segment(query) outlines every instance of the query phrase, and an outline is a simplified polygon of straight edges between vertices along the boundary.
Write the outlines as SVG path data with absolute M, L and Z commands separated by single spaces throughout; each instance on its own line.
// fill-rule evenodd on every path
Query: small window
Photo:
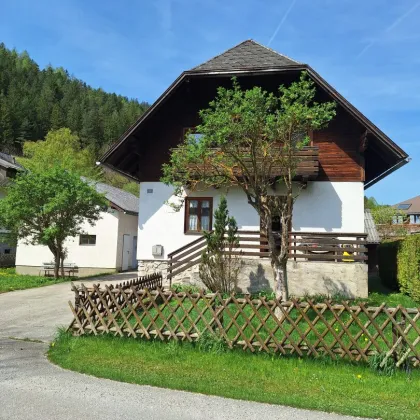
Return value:
M 420 224 L 420 215 L 413 215 L 413 223 L 416 224 Z
M 411 204 L 399 204 L 397 207 L 397 209 L 402 210 L 408 210 L 411 206 Z
M 196 130 L 197 129 L 189 127 L 191 128 L 184 128 L 183 131 L 183 139 L 184 139 L 188 136 L 192 136 L 197 144 L 203 136 L 203 134 L 201 133 L 196 132 Z
M 11 254 L 11 249 L 4 249 L 4 254 Z
M 204 198 L 194 198 L 186 198 L 185 205 L 185 233 L 197 233 L 205 231 L 210 231 L 212 228 L 212 211 L 213 199 L 208 197 Z
M 79 244 L 82 245 L 96 245 L 96 235 L 80 235 L 80 240 Z

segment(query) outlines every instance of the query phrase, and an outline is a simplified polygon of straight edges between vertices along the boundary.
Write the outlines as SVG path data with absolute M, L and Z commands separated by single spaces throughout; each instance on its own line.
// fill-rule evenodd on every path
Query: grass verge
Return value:
M 381 376 L 366 366 L 333 361 L 290 358 L 262 354 L 254 355 L 238 351 L 231 351 L 220 353 L 202 352 L 195 346 L 190 344 L 166 343 L 105 336 L 74 337 L 62 331 L 49 349 L 49 359 L 64 368 L 96 376 L 120 381 L 202 393 L 238 399 L 298 407 L 387 420 L 412 420 L 420 418 L 420 371 L 414 371 L 410 374 L 398 372 L 392 377 Z
M 4 293 L 17 290 L 20 290 L 38 287 L 64 282 L 71 280 L 68 277 L 64 278 L 60 278 L 56 279 L 52 277 L 37 276 L 27 275 L 20 275 L 16 273 L 14 268 L 7 268 L 5 269 L 0 269 L 0 293 Z

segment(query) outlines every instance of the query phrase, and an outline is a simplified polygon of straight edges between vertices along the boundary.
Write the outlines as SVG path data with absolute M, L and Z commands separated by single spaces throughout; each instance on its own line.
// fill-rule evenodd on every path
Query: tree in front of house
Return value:
M 137 183 L 129 181 L 128 179 L 116 173 L 97 166 L 93 148 L 89 147 L 84 148 L 78 135 L 74 134 L 69 128 L 62 128 L 49 131 L 44 141 L 26 141 L 23 145 L 23 156 L 17 159 L 26 169 L 33 171 L 40 171 L 55 166 L 59 166 L 64 170 L 75 172 L 88 178 L 93 180 L 102 181 L 111 185 L 129 192 L 137 196 L 139 195 L 139 187 Z
M 92 186 L 82 180 L 78 174 L 73 172 L 64 170 L 60 167 L 56 166 L 41 171 L 29 171 L 19 174 L 16 179 L 8 188 L 6 197 L 0 201 L 0 225 L 11 231 L 13 236 L 33 245 L 46 245 L 53 255 L 55 265 L 54 272 L 55 277 L 59 277 L 60 265 L 63 273 L 63 263 L 66 253 L 64 245 L 65 239 L 83 233 L 82 224 L 86 222 L 93 226 L 100 218 L 100 213 L 107 206 L 107 202 L 103 195 L 98 193 Z
M 258 87 L 243 91 L 234 78 L 232 89 L 219 88 L 215 99 L 210 103 L 208 108 L 200 111 L 201 124 L 195 129 L 201 136 L 187 136 L 182 144 L 171 152 L 170 162 L 164 165 L 162 181 L 176 187 L 175 194 L 182 198 L 185 194 L 185 188 L 192 190 L 236 186 L 242 189 L 249 203 L 260 216 L 262 234 L 267 237 L 273 270 L 276 278 L 276 296 L 288 298 L 287 281 L 287 270 L 289 227 L 291 223 L 293 204 L 300 188 L 293 182 L 300 159 L 297 154 L 309 141 L 307 133 L 324 128 L 335 115 L 335 102 L 315 103 L 316 87 L 304 72 L 299 79 L 288 87 L 281 85 L 276 93 L 269 93 Z M 272 224 L 277 217 L 281 223 L 281 247 L 277 246 Z M 283 183 L 283 196 L 274 194 L 273 187 Z
M 229 216 L 226 197 L 222 196 L 218 208 L 214 214 L 214 228 L 213 232 L 204 232 L 207 247 L 203 253 L 201 262 L 199 268 L 200 279 L 209 290 L 213 292 L 230 293 L 236 291 L 240 266 L 240 259 L 234 254 L 239 246 L 238 229 L 236 221 L 234 217 Z

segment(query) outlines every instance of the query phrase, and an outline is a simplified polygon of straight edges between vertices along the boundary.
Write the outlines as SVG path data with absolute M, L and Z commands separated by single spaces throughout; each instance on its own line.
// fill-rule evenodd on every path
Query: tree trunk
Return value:
M 57 279 L 59 277 L 60 259 L 60 252 L 57 250 L 54 256 L 54 277 Z

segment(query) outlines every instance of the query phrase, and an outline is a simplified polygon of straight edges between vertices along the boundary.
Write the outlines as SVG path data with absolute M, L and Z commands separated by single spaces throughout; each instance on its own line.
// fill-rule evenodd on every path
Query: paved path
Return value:
M 74 302 L 74 296 L 69 282 L 54 285 L 0 294 L 0 337 L 29 338 L 48 342 L 52 340 L 59 326 L 68 326 L 72 318 L 72 314 L 68 304 L 69 300 Z M 74 281 L 76 285 L 83 283 L 86 285 L 91 285 L 95 283 L 117 283 L 137 277 L 137 272 L 126 272 L 113 275 Z
M 73 296 L 68 283 L 64 283 L 35 289 L 0 294 L 0 420 L 28 420 L 32 419 L 57 420 L 84 418 L 107 420 L 111 419 L 178 420 L 200 419 L 281 420 L 290 419 L 313 420 L 350 420 L 350 417 L 252 402 L 240 401 L 205 395 L 123 383 L 88 376 L 64 370 L 48 362 L 45 354 L 48 348 L 47 342 L 53 338 L 58 325 L 67 325 L 72 318 L 67 303 Z M 133 277 L 132 273 L 127 273 L 112 277 L 105 277 L 102 282 L 119 281 Z M 23 337 L 43 341 L 39 342 L 22 341 Z M 99 281 L 91 278 L 86 284 Z M 14 336 L 21 339 L 9 339 Z

